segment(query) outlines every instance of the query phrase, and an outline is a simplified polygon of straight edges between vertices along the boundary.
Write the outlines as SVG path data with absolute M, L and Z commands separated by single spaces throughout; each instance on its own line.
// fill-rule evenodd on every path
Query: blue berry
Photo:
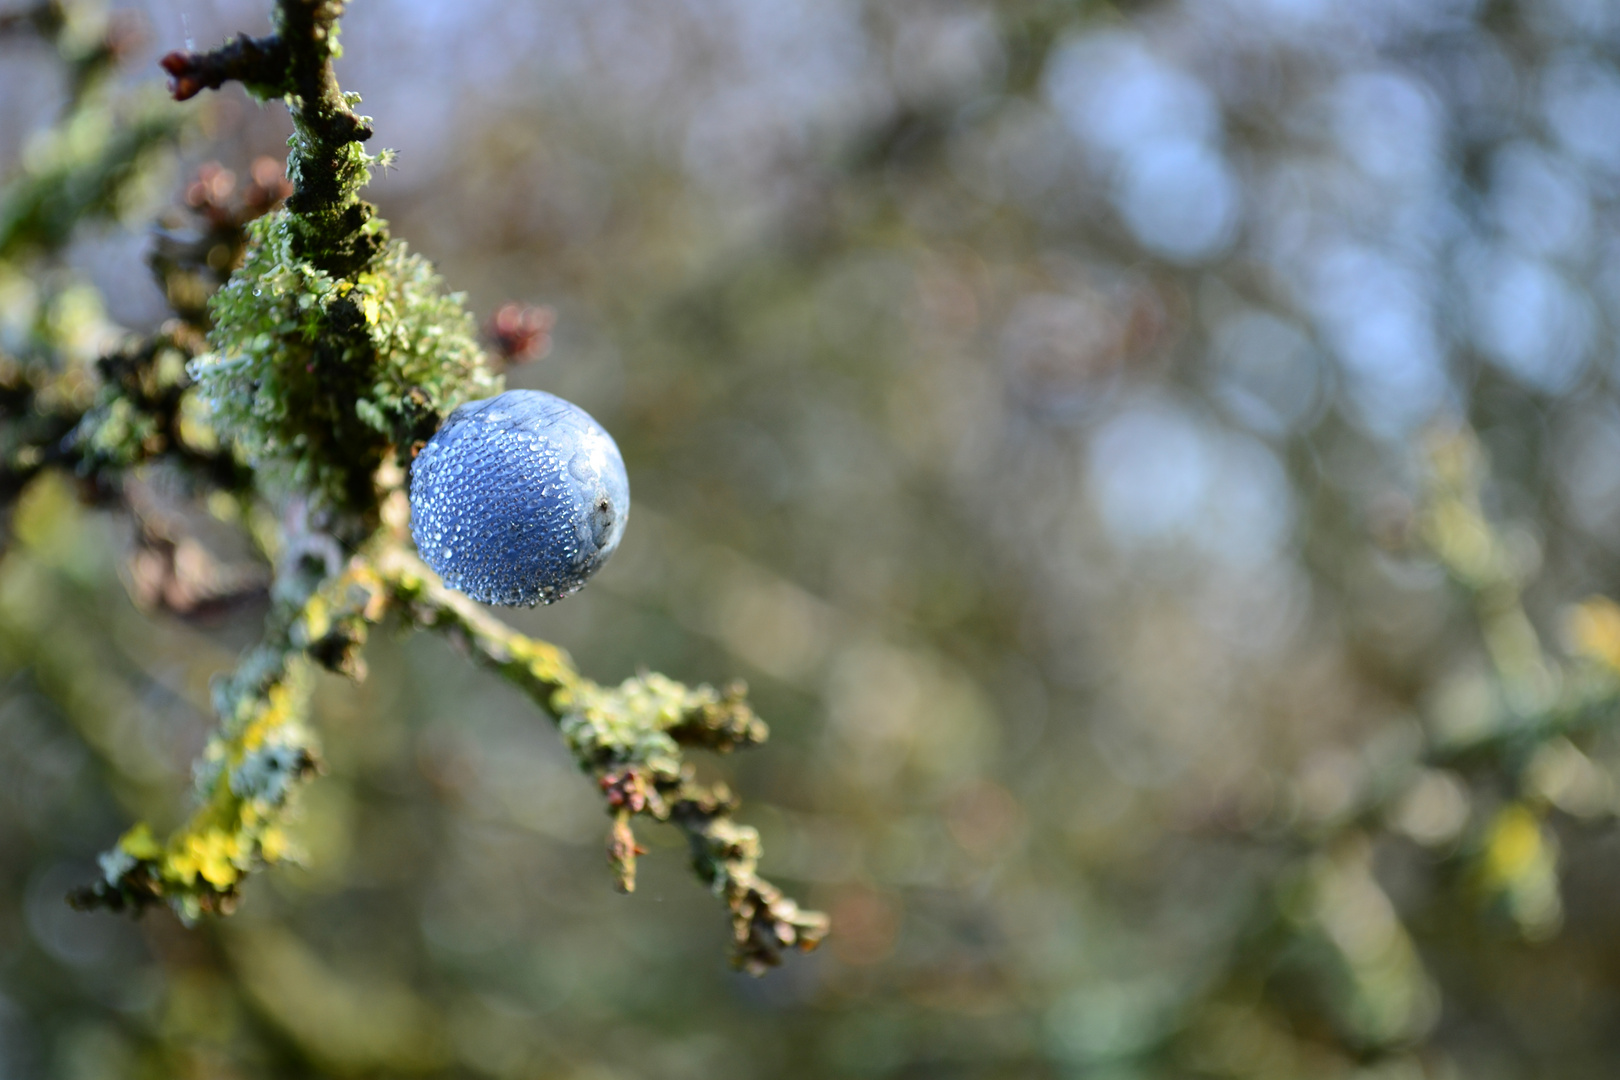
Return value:
M 412 535 L 422 556 L 447 584 L 486 604 L 533 606 L 554 601 L 578 591 L 619 545 L 630 505 L 628 481 L 621 456 L 611 436 L 582 409 L 547 392 L 515 390 L 457 408 L 414 460 L 411 483 Z

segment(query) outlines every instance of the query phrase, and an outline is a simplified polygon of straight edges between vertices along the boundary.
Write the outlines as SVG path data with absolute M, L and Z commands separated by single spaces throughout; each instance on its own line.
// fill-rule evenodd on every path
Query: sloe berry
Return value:
M 612 437 L 581 408 L 552 394 L 530 390 L 514 390 L 457 408 L 415 458 L 411 482 L 412 535 L 423 558 L 450 586 L 483 603 L 512 606 L 550 603 L 578 591 L 619 545 L 630 505 L 628 481 L 621 455 Z

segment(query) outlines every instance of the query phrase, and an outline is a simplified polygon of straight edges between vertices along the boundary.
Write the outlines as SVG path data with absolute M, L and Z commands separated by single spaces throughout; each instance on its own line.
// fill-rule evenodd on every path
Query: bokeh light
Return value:
M 766 846 L 762 871 L 833 915 L 829 945 L 756 983 L 723 967 L 724 929 L 673 835 L 652 833 L 635 897 L 612 892 L 597 801 L 542 716 L 439 640 L 376 635 L 365 684 L 321 683 L 316 718 L 329 766 L 301 810 L 307 864 L 256 878 L 234 918 L 187 931 L 161 912 L 138 923 L 72 913 L 59 900 L 131 818 L 177 818 L 209 719 L 208 680 L 253 639 L 255 606 L 190 621 L 138 612 L 129 596 L 130 524 L 76 504 L 66 483 L 29 489 L 0 575 L 0 1076 L 985 1077 L 1612 1078 L 1620 1000 L 1617 733 L 1583 728 L 1484 770 L 1412 750 L 1530 715 L 1565 678 L 1519 659 L 1526 639 L 1567 660 L 1570 605 L 1620 588 L 1620 230 L 1620 9 L 1605 0 L 1160 0 L 1150 3 L 930 0 L 356 0 L 338 72 L 399 157 L 369 197 L 483 317 L 511 299 L 553 308 L 552 350 L 508 378 L 576 401 L 615 434 L 638 502 L 620 553 L 579 597 L 514 618 L 608 682 L 647 668 L 695 682 L 746 678 L 774 736 L 759 752 L 704 763 L 740 791 Z M 84 359 L 165 317 L 165 301 L 143 263 L 154 213 L 176 228 L 181 185 L 206 160 L 247 178 L 259 156 L 284 154 L 286 112 L 231 89 L 192 103 L 200 127 L 149 190 L 37 272 L 0 264 L 0 354 L 21 355 L 40 319 L 70 327 Z M 66 86 L 37 41 L 0 36 L 0 176 L 42 155 Z M 163 50 L 265 27 L 260 0 L 140 0 L 145 36 L 120 85 L 155 84 Z M 1463 497 L 1431 521 L 1436 431 L 1474 431 L 1489 477 L 1477 522 Z M 1434 552 L 1447 544 L 1525 579 L 1522 623 L 1480 617 Z M 136 482 L 149 506 L 181 514 L 162 475 Z

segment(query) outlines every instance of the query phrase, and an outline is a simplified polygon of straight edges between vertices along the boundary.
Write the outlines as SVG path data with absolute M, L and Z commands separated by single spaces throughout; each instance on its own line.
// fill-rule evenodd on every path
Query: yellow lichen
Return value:
M 1616 672 L 1620 672 L 1620 606 L 1606 597 L 1597 596 L 1591 598 L 1575 607 L 1568 619 L 1568 629 L 1571 646 L 1575 653 L 1603 664 Z

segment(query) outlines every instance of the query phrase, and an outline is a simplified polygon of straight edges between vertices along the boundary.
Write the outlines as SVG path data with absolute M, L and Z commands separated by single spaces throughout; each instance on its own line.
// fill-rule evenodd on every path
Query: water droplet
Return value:
M 630 501 L 622 462 L 610 436 L 583 411 L 558 397 L 534 391 L 512 391 L 490 400 L 465 405 L 450 417 L 413 463 L 411 495 L 413 533 L 429 564 L 452 586 L 485 603 L 510 604 L 548 603 L 577 591 L 617 547 Z M 589 483 L 580 480 L 581 463 L 589 463 Z M 437 542 L 453 534 L 457 544 L 441 548 Z

